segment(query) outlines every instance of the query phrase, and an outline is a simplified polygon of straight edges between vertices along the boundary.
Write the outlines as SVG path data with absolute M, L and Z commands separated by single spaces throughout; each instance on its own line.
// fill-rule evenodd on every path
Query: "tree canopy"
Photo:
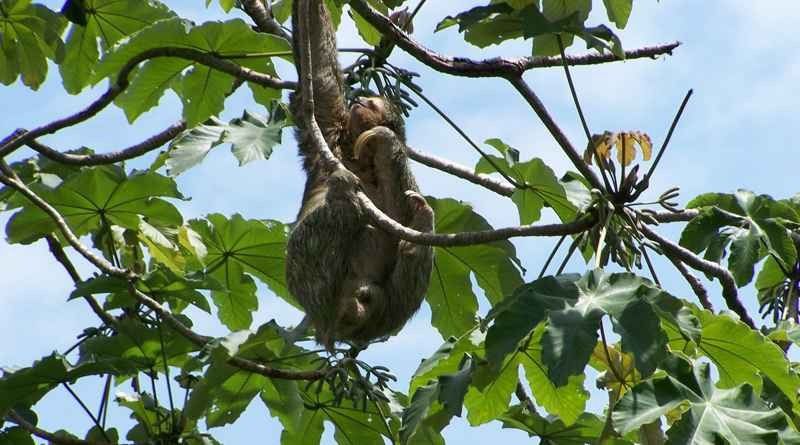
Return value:
M 298 309 L 285 283 L 286 245 L 292 222 L 267 213 L 253 219 L 239 213 L 198 215 L 182 211 L 181 175 L 203 163 L 211 152 L 227 146 L 240 166 L 258 161 L 265 174 L 275 174 L 269 159 L 294 126 L 286 100 L 299 81 L 288 68 L 293 65 L 290 13 L 295 0 L 206 0 L 221 11 L 217 20 L 193 22 L 176 12 L 180 2 L 149 0 L 67 0 L 60 8 L 27 0 L 0 0 L 0 81 L 9 88 L 39 90 L 49 76 L 59 78 L 65 96 L 100 91 L 92 100 L 51 121 L 35 121 L 0 138 L 0 209 L 9 219 L 4 231 L 8 244 L 47 246 L 53 260 L 41 270 L 65 272 L 74 284 L 67 300 L 82 300 L 95 319 L 69 348 L 52 352 L 21 368 L 4 368 L 0 377 L 0 444 L 32 444 L 41 439 L 57 444 L 216 444 L 215 429 L 232 427 L 257 398 L 283 429 L 279 437 L 264 439 L 287 444 L 317 444 L 327 436 L 342 444 L 442 444 L 448 423 L 459 416 L 475 427 L 494 422 L 552 444 L 605 443 L 800 443 L 800 377 L 789 351 L 799 340 L 800 196 L 777 197 L 747 191 L 702 193 L 680 206 L 678 186 L 652 191 L 660 165 L 693 94 L 690 89 L 665 120 L 666 135 L 650 135 L 640 129 L 590 129 L 572 67 L 665 57 L 681 49 L 679 42 L 628 49 L 619 36 L 631 17 L 633 0 L 496 0 L 437 18 L 436 32 L 455 32 L 488 56 L 480 59 L 436 52 L 414 38 L 414 18 L 425 13 L 425 0 L 324 0 L 337 25 L 355 26 L 361 46 L 339 50 L 355 56 L 344 66 L 349 96 L 378 93 L 398 103 L 406 116 L 430 107 L 478 154 L 475 166 L 462 165 L 414 147 L 407 148 L 411 160 L 491 192 L 499 203 L 512 203 L 519 217 L 515 226 L 495 227 L 473 207 L 444 190 L 425 190 L 436 215 L 436 234 L 418 233 L 371 209 L 375 225 L 405 240 L 435 246 L 435 265 L 426 297 L 439 348 L 424 358 L 407 383 L 348 344 L 329 354 L 277 314 L 265 323 L 253 318 L 267 293 Z M 398 56 L 412 58 L 441 76 L 497 79 L 529 106 L 530 119 L 539 119 L 570 166 L 562 171 L 497 137 L 478 144 L 421 89 L 419 75 L 397 61 Z M 59 132 L 83 130 L 100 113 L 118 107 L 131 124 L 154 113 L 165 95 L 179 98 L 182 114 L 156 134 L 138 134 L 139 142 L 112 152 L 49 146 L 44 139 Z M 580 121 L 580 138 L 568 134 L 524 74 L 546 68 L 561 70 Z M 85 430 L 42 429 L 36 404 L 58 392 L 66 392 L 87 418 Z M 517 241 L 532 238 L 551 254 L 541 264 L 522 262 Z M 490 46 L 523 41 L 528 51 L 516 58 L 489 57 Z M 678 294 L 659 280 L 665 266 L 685 280 L 694 295 Z M 247 88 L 252 106 L 231 111 L 227 98 Z M 110 410 L 123 410 L 132 420 L 125 428 L 107 421 Z M 90 396 L 73 391 L 78 381 L 98 383 Z M 198 320 L 210 314 L 217 324 L 212 336 Z M 681 228 L 676 240 L 661 233 L 673 224 Z M 594 410 L 588 402 L 599 397 L 606 406 Z M 581 258 L 582 268 L 567 268 Z

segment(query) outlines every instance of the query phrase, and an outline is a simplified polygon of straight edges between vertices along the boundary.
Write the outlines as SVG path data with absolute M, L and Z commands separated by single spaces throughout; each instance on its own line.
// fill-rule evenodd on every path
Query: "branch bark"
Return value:
M 481 174 L 477 174 L 467 167 L 445 159 L 414 150 L 410 147 L 406 147 L 406 152 L 409 158 L 422 164 L 468 181 L 501 195 L 509 197 L 513 194 L 516 189 L 512 186 L 496 180 L 488 175 Z
M 245 12 L 254 22 L 259 32 L 276 35 L 285 39 L 290 42 L 292 41 L 291 35 L 285 31 L 272 15 L 271 11 L 264 5 L 263 0 L 241 0 L 241 6 Z
M 239 65 L 229 60 L 219 58 L 210 54 L 190 48 L 176 47 L 161 47 L 147 50 L 131 58 L 122 68 L 118 74 L 115 82 L 110 85 L 106 92 L 84 109 L 73 114 L 28 131 L 18 129 L 11 135 L 5 138 L 0 146 L 0 159 L 18 148 L 42 136 L 54 133 L 64 128 L 69 127 L 89 119 L 94 116 L 106 107 L 129 86 L 129 75 L 138 64 L 150 59 L 162 57 L 174 57 L 190 60 L 223 72 L 244 80 L 253 82 L 259 85 L 277 89 L 296 89 L 296 83 L 291 81 L 284 81 Z
M 688 283 L 698 298 L 702 306 L 706 309 L 713 312 L 714 310 L 713 306 L 710 301 L 709 296 L 706 289 L 697 277 L 692 274 L 687 268 L 685 264 L 671 255 L 666 255 L 667 257 Z
M 42 155 L 52 160 L 63 164 L 83 166 L 92 166 L 110 164 L 127 160 L 141 156 L 162 146 L 177 136 L 186 129 L 186 123 L 181 121 L 139 143 L 124 149 L 115 152 L 94 154 L 90 155 L 81 155 L 66 153 L 60 151 L 41 143 L 36 140 L 31 140 L 25 144 Z
M 444 56 L 424 47 L 387 18 L 368 5 L 365 0 L 350 0 L 350 6 L 355 11 L 384 35 L 395 41 L 398 46 L 426 65 L 438 71 L 458 76 L 473 77 L 519 77 L 528 69 L 563 66 L 561 57 L 532 57 L 516 59 L 495 58 L 480 60 L 474 60 L 466 58 Z M 680 45 L 679 41 L 668 44 L 643 48 L 626 52 L 626 59 L 647 58 L 653 58 L 665 54 L 669 54 Z M 589 65 L 624 60 L 618 58 L 612 54 L 591 54 L 582 56 L 567 58 L 567 64 L 572 65 Z
M 696 270 L 706 273 L 718 279 L 722 287 L 722 295 L 726 302 L 728 308 L 735 312 L 749 327 L 756 329 L 755 324 L 740 300 L 738 296 L 738 290 L 733 277 L 730 272 L 718 264 L 699 257 L 689 250 L 684 248 L 661 236 L 652 230 L 646 224 L 642 224 L 638 227 L 643 235 L 660 246 L 668 256 L 682 262 Z
M 16 424 L 33 435 L 41 439 L 46 440 L 50 443 L 58 445 L 107 445 L 107 442 L 91 442 L 80 439 L 60 436 L 37 427 L 26 420 L 17 414 L 13 410 L 8 414 L 7 419 Z

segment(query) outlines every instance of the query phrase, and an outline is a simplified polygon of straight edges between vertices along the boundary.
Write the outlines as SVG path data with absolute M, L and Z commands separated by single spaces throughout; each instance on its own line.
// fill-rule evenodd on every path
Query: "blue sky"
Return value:
M 652 183 L 652 197 L 676 184 L 682 187 L 681 202 L 707 191 L 731 192 L 740 187 L 785 198 L 797 192 L 796 133 L 800 69 L 800 35 L 795 30 L 800 4 L 786 0 L 773 2 L 668 0 L 636 2 L 628 28 L 620 33 L 626 49 L 680 40 L 683 44 L 672 57 L 574 69 L 573 74 L 591 130 L 596 133 L 606 130 L 643 130 L 659 145 L 685 91 L 694 87 L 695 94 Z M 10 246 L 0 239 L 0 338 L 6 339 L 0 351 L 0 366 L 25 366 L 56 349 L 62 351 L 71 345 L 84 327 L 97 324 L 82 301 L 65 302 L 72 285 L 40 241 L 32 246 Z M 239 167 L 226 148 L 218 148 L 203 164 L 176 178 L 182 191 L 193 200 L 178 204 L 187 219 L 215 212 L 292 221 L 297 210 L 304 180 L 292 135 L 288 132 L 270 160 Z M 477 141 L 497 137 L 520 150 L 523 158 L 540 157 L 560 175 L 570 168 L 569 162 L 523 100 L 503 80 L 454 78 L 438 75 L 397 50 L 392 62 L 423 74 L 419 82 L 429 96 Z M 162 100 L 160 107 L 129 126 L 120 110 L 112 107 L 85 124 L 42 140 L 63 150 L 86 145 L 100 152 L 115 150 L 141 140 L 180 118 L 179 102 L 170 95 Z M 0 137 L 19 127 L 32 127 L 73 112 L 98 96 L 99 89 L 70 97 L 63 92 L 57 72 L 52 66 L 48 82 L 36 93 L 16 85 L 1 88 Z M 425 306 L 398 336 L 367 351 L 367 360 L 389 366 L 406 383 L 421 359 L 430 355 L 443 341 L 429 325 L 430 313 Z M 480 3 L 473 1 L 427 2 L 416 22 L 417 39 L 444 54 L 474 57 L 523 56 L 530 50 L 522 41 L 481 50 L 465 44 L 454 28 L 433 35 L 434 24 L 441 18 Z M 453 197 L 469 202 L 496 227 L 519 223 L 512 202 L 456 179 L 415 164 L 414 170 L 424 193 L 439 197 Z M 476 163 L 476 154 L 431 110 L 422 105 L 408 120 L 409 146 L 468 165 Z M 577 147 L 585 144 L 561 69 L 529 71 L 527 79 Z M 247 443 L 254 433 L 278 439 L 280 428 L 256 399 L 236 425 L 212 431 L 223 443 Z M 56 391 L 39 404 L 40 423 L 44 428 L 86 431 L 90 422 L 63 392 Z M 501 430 L 497 422 L 472 429 L 461 419 L 455 419 L 444 434 L 450 443 L 483 443 L 497 439 L 509 444 L 530 443 L 524 432 Z M 301 315 L 262 290 L 255 326 L 272 318 L 287 326 L 298 322 Z M 532 280 L 555 240 L 527 239 L 514 242 Z M 215 5 L 206 10 L 202 0 L 177 0 L 169 3 L 181 14 L 199 21 L 223 16 Z M 228 100 L 224 118 L 239 116 L 244 108 L 260 112 L 244 89 Z M 661 261 L 665 287 L 676 295 L 695 301 L 690 289 Z M 340 30 L 340 47 L 363 46 L 349 21 Z M 197 330 L 214 336 L 226 333 L 213 319 L 200 317 Z M 98 390 L 99 380 L 75 386 L 87 399 Z M 110 423 L 129 425 L 124 410 L 113 409 Z M 591 22 L 607 22 L 600 1 L 596 1 Z M 677 238 L 679 227 L 659 227 L 659 232 Z M 592 407 L 602 406 L 606 396 L 595 393 Z M 744 289 L 743 296 L 753 308 L 753 289 Z M 86 277 L 92 269 L 72 255 Z M 570 271 L 582 272 L 586 267 L 574 260 Z M 285 65 L 281 71 L 293 78 L 292 66 Z M 4 225 L 10 214 L 0 214 L 0 224 Z M 580 43 L 569 51 L 583 53 Z M 62 2 L 45 1 L 52 9 Z M 21 149 L 14 158 L 31 154 Z M 717 297 L 715 307 L 724 307 Z

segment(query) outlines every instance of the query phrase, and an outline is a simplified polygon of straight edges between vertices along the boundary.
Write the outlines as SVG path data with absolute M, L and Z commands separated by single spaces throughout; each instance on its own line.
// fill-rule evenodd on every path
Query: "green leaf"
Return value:
M 609 20 L 615 23 L 616 27 L 619 29 L 624 29 L 627 24 L 629 18 L 632 10 L 633 0 L 603 0 Z
M 542 340 L 543 348 L 542 354 L 543 360 L 548 366 L 550 379 L 558 386 L 567 385 L 569 376 L 582 374 L 598 339 L 598 331 L 600 320 L 600 314 L 586 314 L 574 309 L 568 309 L 550 313 L 547 328 Z
M 749 230 L 745 229 L 739 230 L 731 236 L 731 251 L 729 259 L 729 268 L 735 279 L 737 286 L 742 287 L 752 280 L 754 273 L 754 266 L 760 259 L 760 237 L 756 228 L 751 226 Z
M 124 111 L 129 123 L 132 123 L 142 114 L 157 106 L 164 93 L 176 83 L 180 81 L 182 72 L 193 63 L 189 60 L 174 58 L 159 58 L 148 61 L 142 65 L 126 90 L 115 100 L 115 104 Z
M 350 16 L 353 20 L 360 37 L 370 46 L 379 46 L 382 36 L 383 35 L 360 15 L 357 12 L 350 10 Z
M 81 173 L 69 178 L 54 189 L 41 185 L 34 186 L 35 191 L 61 214 L 77 236 L 81 236 L 111 224 L 134 230 L 138 228 L 142 218 L 161 226 L 179 226 L 182 222 L 181 215 L 174 206 L 157 197 L 182 198 L 173 180 L 152 172 L 135 172 L 127 176 L 121 166 L 103 166 L 84 169 Z M 51 217 L 32 204 L 28 203 L 9 220 L 6 231 L 10 243 L 30 243 L 57 229 Z
M 20 427 L 9 427 L 0 431 L 0 445 L 35 445 L 32 434 Z
M 584 388 L 585 374 L 570 376 L 566 385 L 558 386 L 548 377 L 547 367 L 542 358 L 542 348 L 541 341 L 546 327 L 542 324 L 538 326 L 524 349 L 516 353 L 515 359 L 522 365 L 533 396 L 539 406 L 543 407 L 547 412 L 557 417 L 567 425 L 572 425 L 580 418 L 585 409 L 586 403 L 589 398 L 589 393 Z
M 577 208 L 567 199 L 566 192 L 551 168 L 540 159 L 536 158 L 518 165 L 514 168 L 520 173 L 525 188 L 514 192 L 511 199 L 518 207 L 521 225 L 530 224 L 539 220 L 541 216 L 541 209 L 546 205 L 552 208 L 557 213 L 561 220 L 567 222 L 572 221 L 577 213 Z
M 83 0 L 82 12 L 85 25 L 71 23 L 66 40 L 64 61 L 59 66 L 65 89 L 72 94 L 76 94 L 90 84 L 94 69 L 100 57 L 98 46 L 105 52 L 110 50 L 117 42 L 143 29 L 160 20 L 174 17 L 174 13 L 162 3 L 150 0 Z
M 528 410 L 520 405 L 514 405 L 504 415 L 499 418 L 505 428 L 522 430 L 528 433 L 530 437 L 539 437 L 542 443 L 565 445 L 582 445 L 588 443 L 598 443 L 603 432 L 604 422 L 598 416 L 588 413 L 583 413 L 576 423 L 567 423 L 558 419 L 547 419 L 535 413 L 528 412 Z
M 189 225 L 201 238 L 207 249 L 205 260 L 207 274 L 225 287 L 227 291 L 212 291 L 212 299 L 219 310 L 219 318 L 232 330 L 248 328 L 252 321 L 252 312 L 258 308 L 255 283 L 246 273 L 251 274 L 267 285 L 274 293 L 292 304 L 296 304 L 289 296 L 285 281 L 284 269 L 285 265 L 285 248 L 287 240 L 287 228 L 282 224 L 272 221 L 246 220 L 236 213 L 229 219 L 219 214 L 211 214 L 204 220 L 191 220 Z
M 563 309 L 577 301 L 578 289 L 575 283 L 580 276 L 571 274 L 554 277 L 550 276 L 542 278 L 518 288 L 513 295 L 502 302 L 489 314 L 489 318 L 494 318 L 494 323 L 489 327 L 486 341 L 487 359 L 492 363 L 498 364 L 503 362 L 505 356 L 516 349 L 521 341 L 528 336 L 541 321 L 545 320 L 549 311 Z
M 190 360 L 189 354 L 198 350 L 198 347 L 171 329 L 160 328 L 151 328 L 131 319 L 120 320 L 117 327 L 119 334 L 111 337 L 103 336 L 95 336 L 82 343 L 80 347 L 80 363 L 104 362 L 119 361 L 128 365 L 128 369 L 123 368 L 113 374 L 125 377 L 131 376 L 140 370 L 157 369 L 164 369 L 164 358 L 170 366 L 182 366 Z
M 123 360 L 82 360 L 77 366 L 72 366 L 63 355 L 54 353 L 37 361 L 30 367 L 18 369 L 4 369 L 4 374 L 0 378 L 0 413 L 4 418 L 10 409 L 18 407 L 30 407 L 37 403 L 44 395 L 62 383 L 71 383 L 83 377 L 102 374 L 123 375 L 135 369 L 129 361 Z
M 468 421 L 473 426 L 484 424 L 500 416 L 507 409 L 518 380 L 519 363 L 512 358 L 495 370 L 483 365 L 475 374 L 474 381 L 466 396 L 465 405 L 468 410 Z
M 276 57 L 283 57 L 290 49 L 289 43 L 280 37 L 256 32 L 242 20 L 236 19 L 224 22 L 207 22 L 193 28 L 187 21 L 173 19 L 159 21 L 135 34 L 125 43 L 117 47 L 99 64 L 93 77 L 95 82 L 106 77 L 113 76 L 134 56 L 150 49 L 167 46 L 191 49 L 220 56 L 239 64 L 275 76 L 274 67 L 269 60 L 271 53 Z M 138 72 L 131 86 L 133 90 L 117 103 L 124 108 L 130 120 L 156 104 L 167 87 L 172 88 L 183 101 L 183 116 L 190 128 L 221 112 L 226 98 L 234 82 L 234 77 L 204 65 L 193 63 L 179 63 L 170 58 L 168 62 L 160 62 L 156 59 L 146 63 L 145 68 L 154 62 L 156 67 Z M 251 53 L 268 54 L 260 60 L 242 57 Z M 147 75 L 145 79 L 137 83 L 135 79 L 141 75 Z M 138 96 L 147 99 L 138 103 L 133 100 Z
M 522 282 L 519 265 L 514 246 L 509 241 L 500 241 L 477 246 L 436 248 L 433 271 L 426 298 L 432 310 L 432 323 L 445 338 L 451 335 L 460 335 L 476 323 L 477 298 L 472 289 L 471 276 L 475 279 L 489 301 L 494 304 L 513 292 Z M 466 205 L 451 199 L 439 199 L 427 198 L 435 212 L 437 233 L 452 233 L 477 230 L 488 230 L 492 228 L 486 220 Z
M 680 419 L 667 430 L 668 444 L 697 443 L 718 443 L 722 441 L 728 443 L 769 444 L 777 443 L 781 436 L 794 437 L 787 418 L 779 408 L 771 409 L 759 399 L 750 385 L 742 384 L 730 389 L 715 389 L 710 379 L 709 364 L 703 363 L 690 364 L 687 360 L 676 357 L 672 357 L 663 363 L 668 376 L 641 383 L 628 392 L 614 408 L 613 419 L 615 428 L 624 434 L 670 413 L 680 406 L 688 405 L 689 409 L 681 413 Z
M 245 110 L 243 116 L 226 123 L 212 117 L 209 122 L 186 131 L 172 142 L 166 162 L 171 175 L 177 175 L 200 163 L 213 148 L 221 144 L 230 143 L 232 152 L 242 166 L 256 160 L 264 160 L 270 157 L 275 146 L 281 143 L 281 137 L 282 129 L 289 125 L 286 117 L 275 120 L 268 120 Z
M 717 315 L 696 309 L 695 313 L 701 322 L 702 328 L 698 349 L 719 368 L 720 380 L 719 385 L 724 388 L 731 388 L 744 382 L 750 384 L 756 391 L 760 391 L 762 381 L 760 374 L 767 376 L 793 403 L 797 403 L 797 388 L 800 388 L 800 378 L 790 369 L 790 365 L 781 349 L 767 337 L 725 314 Z
M 31 4 L 30 0 L 4 0 L 0 24 L 0 82 L 10 86 L 20 75 L 24 85 L 36 90 L 45 81 L 48 66 L 47 58 L 59 63 L 63 55 L 63 43 L 60 36 L 66 24 L 64 17 L 39 4 Z

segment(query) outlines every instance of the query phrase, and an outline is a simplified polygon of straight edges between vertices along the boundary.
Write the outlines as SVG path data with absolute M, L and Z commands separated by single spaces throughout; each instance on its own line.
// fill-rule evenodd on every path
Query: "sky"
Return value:
M 683 43 L 671 57 L 574 68 L 573 75 L 591 131 L 644 130 L 658 147 L 684 94 L 692 87 L 694 95 L 652 182 L 651 198 L 675 185 L 681 185 L 681 204 L 703 192 L 732 192 L 741 187 L 783 199 L 797 193 L 796 132 L 800 69 L 800 34 L 795 32 L 800 3 L 787 0 L 771 2 L 743 1 L 646 0 L 636 2 L 627 29 L 619 33 L 626 49 L 678 41 Z M 72 284 L 41 241 L 29 246 L 9 245 L 0 238 L 0 338 L 6 339 L 0 349 L 0 367 L 25 366 L 55 350 L 65 351 L 85 327 L 97 324 L 82 300 L 66 302 Z M 239 167 L 227 148 L 219 147 L 199 166 L 176 178 L 180 189 L 191 201 L 176 203 L 186 219 L 216 213 L 292 221 L 298 209 L 304 181 L 293 136 L 287 131 L 270 160 Z M 428 69 L 397 50 L 391 62 L 420 73 L 419 81 L 428 96 L 477 142 L 498 137 L 521 151 L 521 158 L 540 157 L 560 175 L 572 167 L 528 106 L 504 80 L 451 78 Z M 41 140 L 64 151 L 86 145 L 100 152 L 121 149 L 163 129 L 181 116 L 177 98 L 167 95 L 158 107 L 129 126 L 120 109 L 112 107 L 85 123 Z M 18 84 L 0 88 L 0 138 L 18 127 L 30 128 L 70 113 L 96 98 L 104 86 L 72 97 L 63 92 L 57 70 L 52 67 L 47 82 L 35 93 Z M 454 28 L 434 34 L 435 24 L 443 17 L 481 3 L 474 1 L 428 1 L 415 22 L 417 40 L 444 54 L 477 58 L 526 56 L 530 45 L 521 41 L 482 49 L 468 46 Z M 421 360 L 432 354 L 443 341 L 430 326 L 430 312 L 425 305 L 400 334 L 386 343 L 373 346 L 364 354 L 369 362 L 389 366 L 399 377 L 401 391 Z M 519 224 L 513 203 L 473 185 L 419 165 L 412 166 L 423 193 L 438 197 L 453 197 L 469 203 L 496 227 Z M 409 146 L 473 167 L 479 158 L 444 121 L 423 105 L 407 121 Z M 561 69 L 540 69 L 524 76 L 577 147 L 586 144 Z M 247 443 L 254 433 L 277 439 L 281 427 L 256 399 L 235 425 L 211 431 L 222 443 Z M 64 392 L 54 391 L 37 406 L 42 428 L 86 431 L 90 422 Z M 530 443 L 526 433 L 502 429 L 497 421 L 474 429 L 457 417 L 443 433 L 449 443 L 483 443 L 500 440 L 507 444 Z M 274 318 L 283 326 L 297 323 L 302 315 L 260 288 L 260 305 L 253 327 Z M 531 281 L 556 240 L 544 239 L 513 240 Z M 206 9 L 202 0 L 177 0 L 169 3 L 180 15 L 199 21 L 224 17 L 216 4 Z M 656 261 L 665 288 L 681 297 L 696 301 L 688 287 L 664 261 Z M 228 100 L 223 118 L 239 117 L 243 109 L 261 112 L 244 88 Z M 344 21 L 338 37 L 340 47 L 363 46 L 349 21 Z M 213 319 L 198 317 L 196 329 L 211 336 L 227 333 Z M 76 385 L 76 390 L 94 402 L 99 379 Z M 590 23 L 608 23 L 601 1 L 595 1 Z M 123 409 L 111 409 L 110 424 L 130 425 Z M 681 226 L 662 226 L 657 231 L 676 240 Z M 755 295 L 750 287 L 741 292 L 748 308 L 754 309 Z M 73 252 L 69 252 L 86 277 L 92 269 Z M 601 409 L 605 396 L 594 391 L 590 408 Z M 576 257 L 567 270 L 582 273 L 587 267 Z M 279 67 L 288 79 L 294 76 L 292 66 Z M 580 43 L 569 49 L 574 55 L 586 52 Z M 10 160 L 32 155 L 20 149 Z M 129 166 L 145 166 L 155 154 Z M 0 212 L 0 226 L 4 226 L 10 214 Z M 44 1 L 50 8 L 60 8 L 59 1 Z M 711 294 L 719 295 L 719 287 L 710 283 Z M 323 443 L 332 443 L 332 434 L 327 432 Z M 715 308 L 725 307 L 716 297 Z M 116 390 L 130 391 L 124 384 Z

